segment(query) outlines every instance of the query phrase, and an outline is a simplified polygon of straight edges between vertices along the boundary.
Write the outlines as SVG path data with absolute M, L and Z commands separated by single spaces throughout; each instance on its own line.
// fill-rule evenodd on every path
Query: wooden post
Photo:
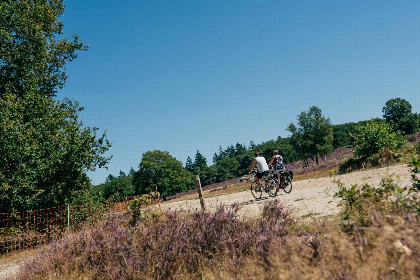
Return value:
M 67 210 L 67 215 L 68 213 L 67 218 L 67 227 L 69 232 L 70 228 L 70 204 L 66 204 L 68 205 Z
M 204 201 L 202 192 L 200 179 L 199 175 L 196 175 L 196 183 L 198 191 L 200 202 L 202 210 L 203 211 L 205 211 L 206 210 Z

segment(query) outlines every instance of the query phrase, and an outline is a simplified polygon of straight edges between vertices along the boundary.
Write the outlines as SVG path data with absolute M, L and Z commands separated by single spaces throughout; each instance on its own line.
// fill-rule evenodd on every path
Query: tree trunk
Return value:
M 318 155 L 315 156 L 316 162 L 316 164 L 319 165 L 319 161 L 318 156 Z

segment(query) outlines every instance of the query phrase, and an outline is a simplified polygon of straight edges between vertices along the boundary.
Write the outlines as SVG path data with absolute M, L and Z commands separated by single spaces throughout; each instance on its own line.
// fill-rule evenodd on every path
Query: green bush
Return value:
M 354 142 L 355 148 L 355 156 L 362 157 L 360 158 L 368 159 L 381 151 L 387 149 L 391 149 L 395 150 L 401 148 L 405 144 L 407 140 L 405 136 L 399 131 L 394 131 L 393 127 L 386 123 L 379 123 L 371 121 L 363 125 L 357 126 L 357 134 L 353 136 L 355 140 Z
M 145 211 L 145 207 L 149 206 L 157 202 L 160 198 L 160 193 L 158 192 L 151 192 L 151 193 L 143 195 L 131 201 L 129 206 L 130 216 L 131 216 L 130 225 L 134 226 L 139 220 L 142 220 L 147 216 Z
M 363 165 L 364 161 L 362 159 L 358 158 L 352 158 L 354 157 L 346 159 L 344 162 L 343 161 L 340 165 L 338 171 L 339 174 L 343 174 L 355 170 L 363 168 L 365 166 Z

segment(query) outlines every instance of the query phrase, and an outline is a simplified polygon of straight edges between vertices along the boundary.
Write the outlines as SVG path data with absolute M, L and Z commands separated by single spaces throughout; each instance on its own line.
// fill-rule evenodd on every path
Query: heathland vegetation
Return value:
M 420 145 L 405 149 L 405 156 L 412 170 L 413 180 L 410 186 L 402 187 L 391 179 L 384 179 L 378 186 L 356 185 L 347 188 L 338 181 L 339 188 L 335 195 L 341 202 L 342 210 L 339 215 L 330 217 L 302 218 L 277 200 L 265 203 L 259 216 L 252 218 L 238 216 L 239 205 L 221 206 L 214 212 L 197 211 L 189 212 L 172 211 L 163 213 L 157 208 L 133 208 L 130 212 L 108 216 L 95 226 L 67 236 L 41 249 L 25 263 L 17 279 L 169 279 L 314 279 L 418 279 L 420 275 L 418 264 L 420 260 L 419 224 L 420 156 Z

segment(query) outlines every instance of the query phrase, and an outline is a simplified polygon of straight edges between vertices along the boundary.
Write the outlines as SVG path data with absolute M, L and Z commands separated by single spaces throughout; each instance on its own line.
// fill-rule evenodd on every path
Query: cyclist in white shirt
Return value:
M 253 162 L 249 173 L 253 173 L 252 172 L 256 164 L 257 167 L 256 182 L 259 187 L 259 191 L 262 191 L 261 187 L 260 182 L 259 182 L 261 178 L 269 173 L 269 169 L 266 161 L 264 157 L 261 157 L 259 153 L 257 152 L 254 153 L 255 157 Z

